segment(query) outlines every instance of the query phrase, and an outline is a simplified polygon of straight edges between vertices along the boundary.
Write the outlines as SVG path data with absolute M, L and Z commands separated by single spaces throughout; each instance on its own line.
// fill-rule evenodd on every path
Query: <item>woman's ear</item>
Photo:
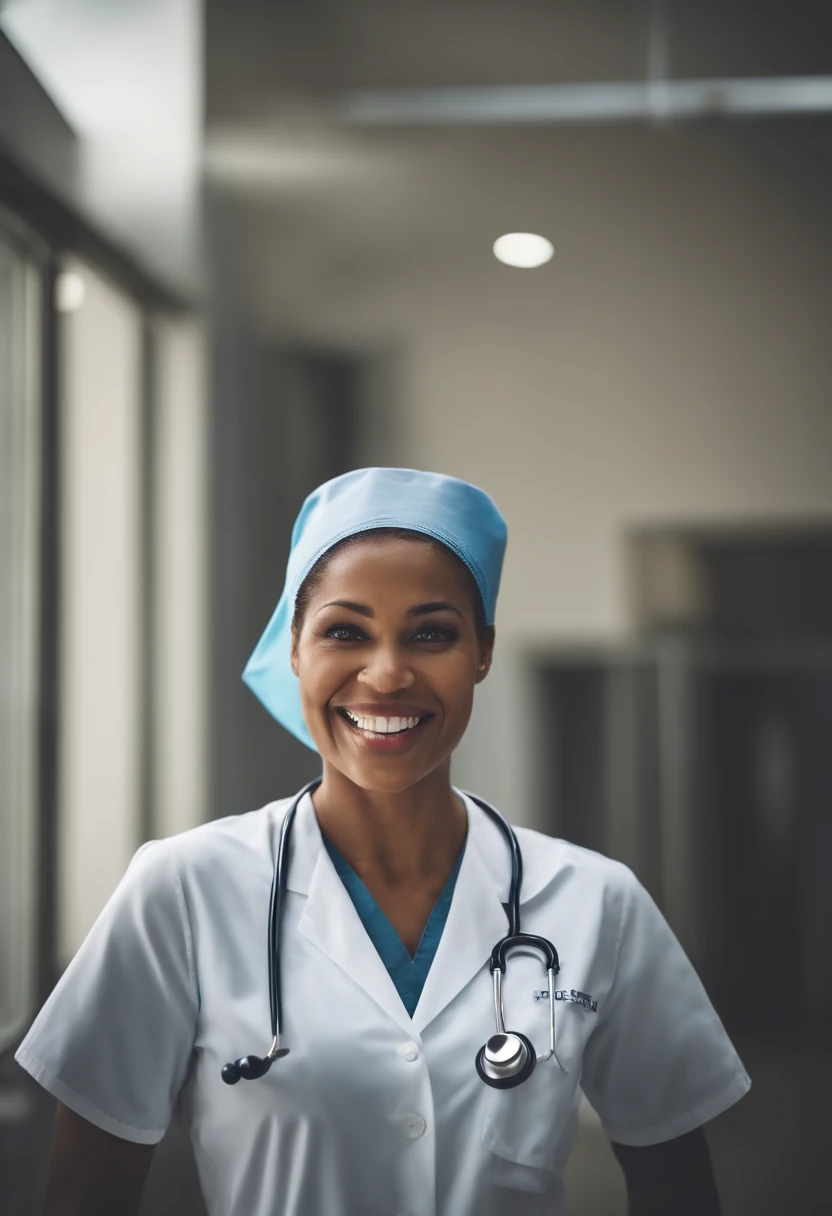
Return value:
M 298 674 L 297 636 L 293 629 L 291 635 L 291 641 L 290 660 L 293 673 L 297 678 Z
M 495 638 L 495 628 L 493 625 L 486 628 L 482 642 L 480 645 L 476 683 L 481 682 L 486 676 L 492 664 L 493 658 L 493 650 Z

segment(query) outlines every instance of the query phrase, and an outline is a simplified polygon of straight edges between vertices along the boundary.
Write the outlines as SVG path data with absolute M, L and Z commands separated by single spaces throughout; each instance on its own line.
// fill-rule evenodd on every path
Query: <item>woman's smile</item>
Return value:
M 346 727 L 359 743 L 376 751 L 399 752 L 409 748 L 429 721 L 435 716 L 431 713 L 425 713 L 420 716 L 386 715 L 356 715 L 342 706 L 338 706 L 335 713 L 346 723 Z

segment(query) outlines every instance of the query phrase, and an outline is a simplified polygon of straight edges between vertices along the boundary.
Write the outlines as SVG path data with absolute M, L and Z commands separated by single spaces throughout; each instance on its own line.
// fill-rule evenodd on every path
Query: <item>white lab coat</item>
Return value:
M 652 1144 L 683 1134 L 719 1114 L 746 1093 L 751 1083 L 690 962 L 647 892 L 626 865 L 525 828 L 516 828 L 523 855 L 522 929 L 552 939 L 560 955 L 559 989 L 578 989 L 598 999 L 597 1013 L 571 1002 L 556 1003 L 557 1046 L 566 1074 L 553 1059 L 538 1064 L 528 1081 L 508 1091 L 485 1086 L 475 1071 L 475 1054 L 495 1029 L 489 953 L 506 931 L 511 861 L 504 836 L 468 797 L 468 840 L 444 931 L 412 1022 L 323 845 L 311 798 L 305 794 L 295 816 L 281 941 L 285 1056 L 262 1079 L 226 1086 L 221 1066 L 247 1053 L 264 1055 L 271 1042 L 267 973 L 268 905 L 279 826 L 292 798 L 143 845 L 14 1056 L 51 1093 L 94 1124 L 131 1141 L 155 1144 L 176 1115 L 189 1129 L 210 1216 L 527 1216 L 568 1212 L 561 1176 L 575 1136 L 581 1087 L 611 1139 L 630 1145 Z M 548 1003 L 532 995 L 547 985 L 541 955 L 511 951 L 503 989 L 507 1027 L 528 1034 L 541 1054 L 548 1049 Z

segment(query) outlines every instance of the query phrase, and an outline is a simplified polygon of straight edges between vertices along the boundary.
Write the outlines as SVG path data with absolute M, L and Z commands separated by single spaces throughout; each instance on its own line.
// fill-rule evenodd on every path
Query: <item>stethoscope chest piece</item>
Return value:
M 477 1073 L 484 1082 L 495 1088 L 506 1089 L 517 1086 L 530 1076 L 537 1062 L 534 1047 L 527 1037 L 517 1031 L 493 1034 L 477 1054 L 475 1061 Z

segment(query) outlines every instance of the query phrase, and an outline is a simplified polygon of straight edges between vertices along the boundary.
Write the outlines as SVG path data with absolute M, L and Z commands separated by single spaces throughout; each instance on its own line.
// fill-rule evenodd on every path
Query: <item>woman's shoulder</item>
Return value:
M 236 869 L 241 863 L 254 857 L 266 858 L 271 866 L 272 849 L 275 827 L 279 825 L 293 800 L 291 796 L 270 802 L 259 808 L 210 820 L 175 833 L 146 842 L 135 853 L 130 865 L 161 865 L 163 855 L 172 856 L 180 872 L 194 873 L 217 864 Z
M 517 836 L 523 858 L 523 883 L 524 899 L 528 900 L 550 887 L 561 893 L 566 892 L 587 894 L 593 891 L 601 897 L 612 896 L 618 901 L 632 882 L 636 881 L 633 871 L 623 862 L 603 853 L 577 844 L 564 838 L 519 825 L 512 825 Z

